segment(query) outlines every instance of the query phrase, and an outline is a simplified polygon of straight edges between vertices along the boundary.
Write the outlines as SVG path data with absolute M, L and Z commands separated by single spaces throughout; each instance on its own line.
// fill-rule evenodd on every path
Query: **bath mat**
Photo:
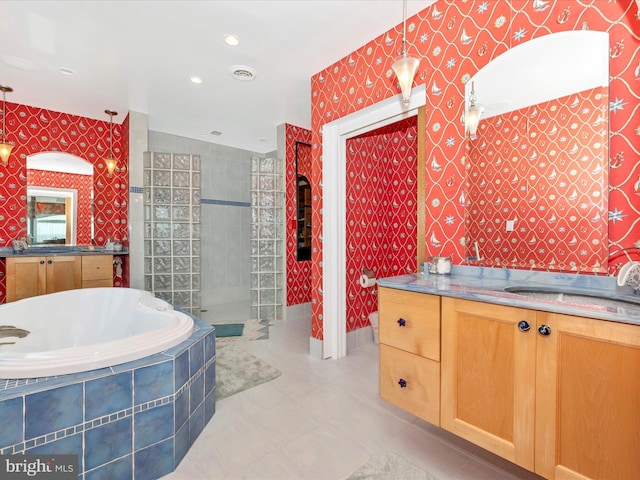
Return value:
M 231 343 L 225 343 L 216 345 L 216 400 L 220 400 L 240 392 L 251 388 L 279 377 L 281 373 L 279 370 Z
M 235 336 L 242 336 L 244 325 L 243 323 L 230 323 L 228 324 L 214 324 L 216 334 L 216 338 L 230 337 Z
M 217 338 L 217 342 L 233 342 L 242 341 L 263 340 L 269 338 L 269 330 L 270 322 L 267 320 L 259 320 L 256 319 L 243 322 L 244 328 L 241 336 L 237 336 Z
M 356 470 L 347 480 L 396 480 L 400 479 L 405 480 L 438 480 L 435 476 L 431 474 L 402 457 L 393 453 L 387 452 L 381 452 L 370 457 L 369 460 Z

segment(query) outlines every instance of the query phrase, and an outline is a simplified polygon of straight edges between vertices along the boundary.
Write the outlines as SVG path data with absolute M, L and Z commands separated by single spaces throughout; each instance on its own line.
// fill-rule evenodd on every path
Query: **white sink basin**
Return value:
M 511 287 L 506 287 L 504 291 L 532 298 L 567 303 L 583 305 L 593 305 L 617 308 L 618 307 L 640 306 L 640 296 L 629 295 L 625 295 L 614 292 L 593 291 L 584 289 L 579 289 L 568 287 L 542 287 L 520 286 L 515 286 Z

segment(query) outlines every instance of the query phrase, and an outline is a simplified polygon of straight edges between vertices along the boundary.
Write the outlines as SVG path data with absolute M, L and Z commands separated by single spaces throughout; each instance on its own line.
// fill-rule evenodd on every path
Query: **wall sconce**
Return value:
M 4 166 L 7 166 L 9 156 L 14 145 L 7 143 L 6 138 L 6 104 L 5 93 L 14 91 L 11 87 L 5 86 L 0 85 L 0 89 L 2 92 L 3 96 L 2 111 L 3 115 L 2 134 L 2 143 L 0 143 L 0 157 Z
M 109 157 L 105 159 L 105 163 L 108 171 L 108 176 L 111 176 L 115 170 L 117 164 L 117 160 L 113 156 L 113 152 L 112 148 L 113 144 L 113 131 L 112 124 L 113 116 L 117 115 L 117 112 L 109 110 L 105 110 L 105 113 L 110 116 L 110 135 L 109 140 L 110 148 Z
M 484 110 L 484 107 L 476 104 L 476 100 L 474 86 L 474 82 L 472 82 L 472 86 L 471 91 L 469 98 L 469 106 L 465 114 L 465 128 L 469 135 L 469 140 L 474 140 L 477 138 L 476 133 L 479 123 L 480 118 Z
M 419 64 L 419 59 L 407 56 L 406 43 L 406 34 L 407 0 L 403 0 L 403 26 L 402 49 L 402 56 L 391 66 L 396 75 L 401 88 L 403 102 L 406 106 L 410 104 L 411 90 L 415 73 Z

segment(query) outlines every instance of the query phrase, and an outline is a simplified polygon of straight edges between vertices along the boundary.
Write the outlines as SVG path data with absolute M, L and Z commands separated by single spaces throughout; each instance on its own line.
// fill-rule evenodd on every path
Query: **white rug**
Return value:
M 279 370 L 233 344 L 229 343 L 216 344 L 216 400 L 220 400 L 240 392 L 277 378 L 281 373 Z
M 437 478 L 399 455 L 389 452 L 381 452 L 370 457 L 368 461 L 356 470 L 347 480 L 437 480 Z

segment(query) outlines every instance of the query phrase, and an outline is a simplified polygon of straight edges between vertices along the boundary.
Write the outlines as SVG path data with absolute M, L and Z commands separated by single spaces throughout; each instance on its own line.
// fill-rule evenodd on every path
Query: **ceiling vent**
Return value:
M 239 81 L 244 81 L 246 82 L 254 80 L 256 76 L 256 71 L 252 67 L 241 65 L 234 65 L 229 68 L 229 71 L 234 78 Z

